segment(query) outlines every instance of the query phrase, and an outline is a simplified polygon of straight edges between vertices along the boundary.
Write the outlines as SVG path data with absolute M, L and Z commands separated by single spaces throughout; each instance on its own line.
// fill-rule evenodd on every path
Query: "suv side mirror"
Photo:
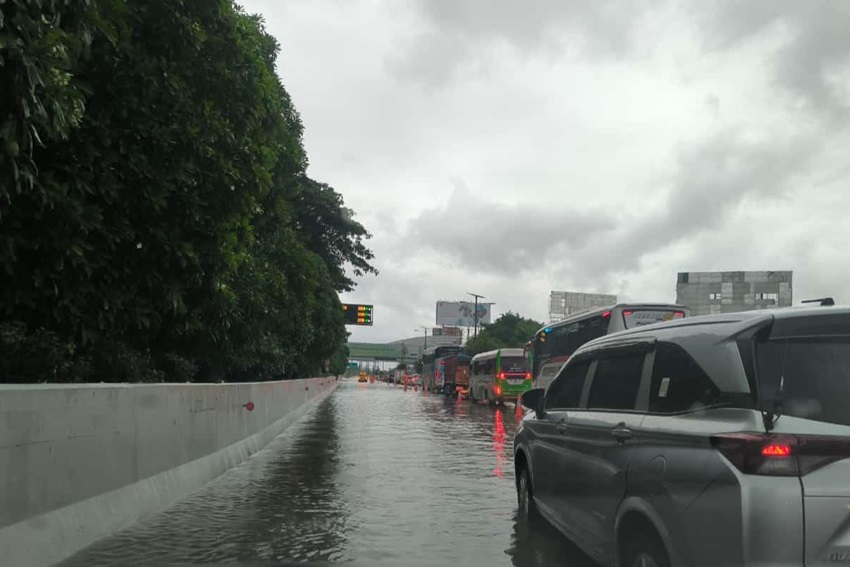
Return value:
M 527 391 L 522 394 L 521 401 L 523 406 L 534 411 L 538 414 L 543 414 L 543 405 L 545 390 L 541 388 L 536 388 Z

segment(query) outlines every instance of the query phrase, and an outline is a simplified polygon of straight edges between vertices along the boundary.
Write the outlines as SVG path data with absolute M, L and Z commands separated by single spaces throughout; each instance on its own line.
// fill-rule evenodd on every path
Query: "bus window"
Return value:
M 526 360 L 522 357 L 502 357 L 500 362 L 501 364 L 501 372 L 510 373 L 526 373 Z
M 684 317 L 685 313 L 680 310 L 651 310 L 637 309 L 633 310 L 623 309 L 623 317 L 625 328 L 628 329 L 676 319 Z
M 581 343 L 572 351 L 574 352 L 580 346 L 595 339 L 606 335 L 608 331 L 608 320 L 600 315 L 601 316 L 591 318 L 582 322 L 583 328 L 580 334 L 581 336 Z

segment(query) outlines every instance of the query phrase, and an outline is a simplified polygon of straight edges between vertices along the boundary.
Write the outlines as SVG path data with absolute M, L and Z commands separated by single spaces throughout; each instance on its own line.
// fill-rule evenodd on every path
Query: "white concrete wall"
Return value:
M 4 565 L 51 565 L 191 493 L 257 451 L 336 387 L 333 377 L 290 381 L 234 384 L 202 384 L 0 385 L 0 562 Z M 253 401 L 253 412 L 244 406 Z

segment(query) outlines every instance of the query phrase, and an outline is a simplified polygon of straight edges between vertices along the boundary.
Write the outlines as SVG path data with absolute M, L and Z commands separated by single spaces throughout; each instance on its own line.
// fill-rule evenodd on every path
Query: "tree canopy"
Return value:
M 369 234 L 333 187 L 308 178 L 300 118 L 274 69 L 279 47 L 259 17 L 245 13 L 231 0 L 132 1 L 122 0 L 41 1 L 10 0 L 0 4 L 0 337 L 0 381 L 260 380 L 316 374 L 332 362 L 336 370 L 347 337 L 337 292 L 354 289 L 353 276 L 376 273 L 366 244 Z
M 501 348 L 522 348 L 544 324 L 510 312 L 507 312 L 502 315 L 491 324 L 484 326 L 481 332 L 466 343 L 464 351 L 467 355 L 472 356 L 484 352 Z

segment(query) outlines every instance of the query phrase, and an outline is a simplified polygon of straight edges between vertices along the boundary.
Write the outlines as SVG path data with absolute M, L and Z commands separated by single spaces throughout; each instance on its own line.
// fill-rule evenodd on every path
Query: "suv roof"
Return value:
M 658 331 L 681 330 L 678 334 L 692 334 L 704 332 L 698 328 L 707 325 L 728 327 L 732 334 L 736 334 L 742 330 L 758 325 L 765 321 L 781 320 L 818 315 L 850 315 L 850 307 L 811 307 L 807 306 L 747 311 L 743 312 L 697 316 L 643 326 L 610 334 L 594 340 L 583 346 L 600 345 L 608 341 L 617 342 L 626 337 L 635 338 L 644 335 L 656 335 Z
M 737 337 L 744 332 L 774 322 L 816 316 L 850 316 L 850 307 L 795 307 L 724 314 L 700 316 L 649 325 L 610 334 L 590 341 L 575 351 L 573 358 L 603 348 L 653 340 L 661 340 L 678 344 L 687 350 L 705 371 L 709 373 L 721 389 L 728 392 L 749 392 L 750 388 L 737 346 Z

